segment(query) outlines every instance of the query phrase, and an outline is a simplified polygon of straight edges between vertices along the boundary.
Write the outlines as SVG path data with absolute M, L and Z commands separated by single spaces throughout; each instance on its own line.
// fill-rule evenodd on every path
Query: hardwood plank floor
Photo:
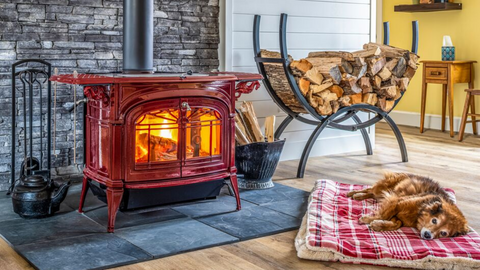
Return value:
M 279 183 L 310 191 L 316 179 L 324 178 L 349 183 L 372 184 L 381 177 L 383 170 L 415 173 L 429 176 L 440 182 L 443 186 L 453 188 L 456 192 L 458 204 L 474 229 L 480 232 L 480 216 L 477 209 L 480 204 L 480 165 L 480 143 L 479 136 L 468 135 L 464 142 L 459 143 L 456 137 L 452 139 L 446 132 L 428 130 L 421 135 L 418 128 L 408 127 L 400 127 L 406 142 L 410 161 L 402 164 L 397 143 L 393 134 L 386 124 L 380 123 L 376 129 L 376 147 L 372 156 L 368 156 L 361 152 L 313 158 L 309 160 L 304 179 L 295 179 L 298 161 L 286 161 L 279 164 L 274 180 Z M 298 259 L 293 243 L 297 231 L 292 231 L 218 247 L 201 250 L 127 266 L 116 268 L 120 270 L 201 269 L 262 269 L 267 270 L 286 269 L 393 269 L 384 267 L 377 267 L 366 265 L 353 265 L 329 262 L 320 262 Z M 12 250 L 4 240 L 0 238 L 0 269 L 33 269 L 17 254 Z

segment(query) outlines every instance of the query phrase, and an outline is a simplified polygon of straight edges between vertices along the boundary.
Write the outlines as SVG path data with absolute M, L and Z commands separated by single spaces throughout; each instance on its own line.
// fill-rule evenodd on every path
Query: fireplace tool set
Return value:
M 64 199 L 68 191 L 69 183 L 59 183 L 52 180 L 51 170 L 51 83 L 48 81 L 51 75 L 51 64 L 41 60 L 23 60 L 12 64 L 12 140 L 11 185 L 8 192 L 12 198 L 14 212 L 25 218 L 39 218 L 49 216 L 59 210 L 60 204 Z M 16 157 L 18 144 L 16 140 L 17 133 L 23 140 L 23 155 L 18 178 L 16 176 Z M 23 127 L 17 127 L 16 117 L 18 110 L 23 119 L 17 124 L 23 124 Z M 18 105 L 23 108 L 17 108 L 17 92 L 22 96 L 18 100 Z M 35 67 L 28 68 L 28 64 L 35 64 Z M 17 87 L 17 80 L 20 81 L 20 87 Z M 19 65 L 27 65 L 25 69 Z M 47 89 L 43 88 L 47 83 Z

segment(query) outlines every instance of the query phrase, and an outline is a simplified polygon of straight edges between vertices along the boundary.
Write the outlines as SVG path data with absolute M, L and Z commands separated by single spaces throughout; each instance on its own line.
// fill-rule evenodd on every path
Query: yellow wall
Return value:
M 390 45 L 407 49 L 411 49 L 411 20 L 419 20 L 419 54 L 422 60 L 441 60 L 441 49 L 444 34 L 452 37 L 453 44 L 456 50 L 456 60 L 475 60 L 480 62 L 480 0 L 455 0 L 455 2 L 463 4 L 463 10 L 457 11 L 427 12 L 414 13 L 394 12 L 394 6 L 401 4 L 411 4 L 412 0 L 383 0 L 383 21 L 390 21 Z M 399 111 L 420 112 L 422 71 L 422 66 L 420 66 L 407 91 L 402 99 L 396 108 Z M 427 104 L 426 113 L 441 115 L 441 85 L 429 84 L 427 98 Z M 454 92 L 454 112 L 456 116 L 461 116 L 465 99 L 465 94 L 464 89 L 467 88 L 467 84 L 456 84 Z M 476 88 L 480 88 L 480 64 L 475 64 L 475 82 Z

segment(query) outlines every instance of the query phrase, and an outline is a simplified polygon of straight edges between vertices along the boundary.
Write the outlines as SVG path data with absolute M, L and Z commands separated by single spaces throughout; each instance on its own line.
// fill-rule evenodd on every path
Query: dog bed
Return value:
M 357 220 L 363 215 L 368 215 L 376 209 L 376 202 L 372 199 L 361 201 L 355 201 L 345 196 L 349 191 L 367 188 L 369 186 L 344 184 L 328 180 L 318 180 L 310 196 L 308 208 L 295 241 L 298 257 L 306 259 L 325 261 L 339 261 L 345 263 L 380 265 L 386 266 L 425 269 L 480 269 L 480 235 L 473 231 L 463 236 L 431 240 L 423 240 L 416 229 L 403 227 L 396 231 L 384 232 L 375 232 L 366 225 L 360 225 Z M 450 195 L 454 196 L 453 190 L 446 190 Z

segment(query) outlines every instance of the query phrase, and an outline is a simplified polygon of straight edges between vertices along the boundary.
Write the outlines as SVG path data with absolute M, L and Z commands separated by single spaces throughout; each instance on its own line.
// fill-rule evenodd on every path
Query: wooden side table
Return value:
M 473 64 L 478 62 L 476 61 L 421 61 L 423 65 L 422 99 L 421 104 L 421 113 L 420 132 L 423 133 L 424 129 L 424 124 L 426 101 L 428 83 L 443 84 L 442 103 L 442 131 L 445 131 L 445 123 L 447 99 L 448 99 L 450 131 L 450 136 L 453 137 L 454 133 L 453 125 L 454 97 L 453 92 L 455 83 L 468 83 L 468 87 L 473 90 L 474 86 L 474 68 Z

